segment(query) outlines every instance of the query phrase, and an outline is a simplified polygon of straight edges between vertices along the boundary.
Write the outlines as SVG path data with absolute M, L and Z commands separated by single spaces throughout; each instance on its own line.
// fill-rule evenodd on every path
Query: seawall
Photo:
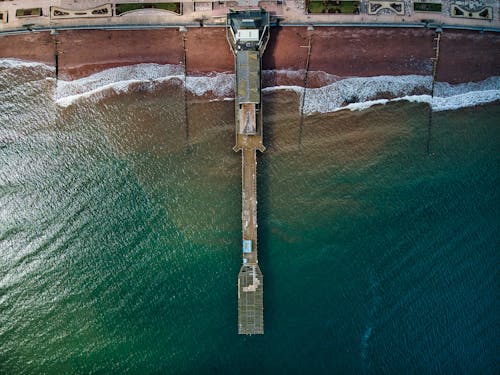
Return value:
M 263 60 L 263 70 L 300 70 L 305 68 L 308 42 L 311 38 L 310 70 L 319 70 L 342 77 L 354 76 L 401 75 L 412 74 L 431 75 L 435 31 L 423 28 L 316 27 L 314 31 L 292 26 L 273 28 L 270 41 Z M 79 78 L 111 67 L 142 63 L 181 64 L 183 59 L 183 33 L 174 27 L 150 30 L 64 30 L 53 36 L 48 32 L 35 32 L 27 34 L 0 36 L 0 58 L 15 58 L 43 62 L 54 66 L 56 49 L 58 53 L 59 77 L 65 79 Z M 499 33 L 458 30 L 445 30 L 442 35 L 437 80 L 453 83 L 478 81 L 494 75 L 500 75 L 500 37 Z M 234 62 L 227 43 L 224 27 L 196 28 L 188 28 L 185 42 L 188 74 L 200 74 L 214 72 L 231 72 L 234 68 Z

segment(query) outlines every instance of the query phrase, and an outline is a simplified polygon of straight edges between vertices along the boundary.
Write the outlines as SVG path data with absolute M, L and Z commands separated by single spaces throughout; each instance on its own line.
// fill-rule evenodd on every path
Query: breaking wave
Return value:
M 154 91 L 161 83 L 170 81 L 175 84 L 184 84 L 184 74 L 183 67 L 179 65 L 139 64 L 129 66 L 113 68 L 79 79 L 71 81 L 58 80 L 56 88 L 55 99 L 56 103 L 62 107 L 66 107 L 83 98 L 104 96 L 110 92 L 121 94 L 129 92 L 131 87 L 138 87 L 142 90 Z M 205 76 L 188 76 L 185 82 L 187 89 L 196 96 L 208 95 L 217 98 L 224 98 L 232 94 L 234 83 L 234 75 L 226 73 L 217 73 Z
M 14 91 L 27 91 L 25 85 L 36 84 L 41 84 L 47 80 L 52 79 L 55 74 L 55 69 L 52 67 L 42 63 L 19 60 L 17 59 L 6 58 L 4 59 L 0 59 L 0 95 L 12 95 Z
M 437 81 L 435 85 L 434 98 L 430 94 L 432 77 L 415 75 L 393 76 L 359 77 L 343 78 L 323 72 L 309 72 L 309 78 L 313 77 L 315 88 L 305 88 L 295 83 L 303 82 L 304 71 L 276 70 L 263 72 L 264 85 L 271 85 L 264 88 L 262 92 L 288 91 L 295 92 L 303 103 L 303 112 L 307 115 L 345 110 L 359 111 L 378 105 L 400 101 L 428 103 L 434 111 L 451 110 L 479 105 L 500 100 L 500 76 L 491 77 L 483 81 L 459 84 L 451 84 Z M 211 100 L 233 100 L 235 77 L 232 73 L 217 73 L 201 76 L 188 76 L 185 80 L 183 67 L 179 65 L 139 64 L 108 69 L 90 76 L 70 81 L 58 80 L 54 91 L 54 102 L 61 107 L 67 107 L 84 98 L 99 100 L 113 94 L 120 95 L 137 89 L 151 91 L 155 90 L 164 82 L 177 85 L 185 85 L 191 94 L 200 97 L 205 97 Z M 0 67 L 4 72 L 19 69 L 32 69 L 45 75 L 46 79 L 53 79 L 54 68 L 44 64 L 13 59 L 0 59 Z
M 386 104 L 390 102 L 405 101 L 428 103 L 434 111 L 451 110 L 479 105 L 500 100 L 500 76 L 491 77 L 483 81 L 459 84 L 454 85 L 444 82 L 437 82 L 435 86 L 434 97 L 429 94 L 432 81 L 431 76 L 406 75 L 408 76 L 393 76 L 359 77 L 342 79 L 322 87 L 306 89 L 300 86 L 279 86 L 262 89 L 265 93 L 281 90 L 294 91 L 302 98 L 305 93 L 303 111 L 306 115 L 331 112 L 348 109 L 354 111 L 367 109 L 374 105 Z
M 363 110 L 375 105 L 398 101 L 406 101 L 427 103 L 436 111 L 451 110 L 483 104 L 500 99 L 500 77 L 492 77 L 480 82 L 467 83 L 454 85 L 442 82 L 436 82 L 434 98 L 429 95 L 432 77 L 414 75 L 341 78 L 324 72 L 312 72 L 315 79 L 324 83 L 322 87 L 305 89 L 300 86 L 283 85 L 264 88 L 263 93 L 281 90 L 294 91 L 300 96 L 305 95 L 303 112 L 307 115 L 345 110 Z M 109 69 L 84 78 L 71 81 L 58 81 L 55 98 L 58 105 L 65 107 L 84 97 L 98 97 L 111 91 L 117 94 L 127 93 L 131 87 L 139 87 L 143 90 L 153 91 L 159 83 L 170 81 L 175 84 L 184 85 L 184 73 L 181 65 L 140 64 Z M 185 82 L 187 90 L 196 96 L 208 96 L 213 100 L 228 100 L 234 98 L 234 74 L 226 73 L 215 73 L 207 76 L 188 76 Z M 304 75 L 304 71 L 264 71 L 264 79 L 274 76 L 277 81 L 296 80 Z
M 27 61 L 18 59 L 10 58 L 0 58 L 0 69 L 18 69 L 27 68 L 34 69 L 32 68 L 44 70 L 51 72 L 55 72 L 55 68 L 46 64 L 38 62 Z

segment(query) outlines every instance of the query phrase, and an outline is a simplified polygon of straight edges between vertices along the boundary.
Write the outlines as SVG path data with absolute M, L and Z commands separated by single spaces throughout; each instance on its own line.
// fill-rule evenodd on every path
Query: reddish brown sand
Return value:
M 104 69 L 112 67 L 142 63 L 175 64 L 182 64 L 182 37 L 178 29 L 169 29 L 141 31 L 135 30 L 115 30 L 61 31 L 57 38 L 59 42 L 59 70 L 61 78 L 79 78 Z
M 310 70 L 319 70 L 343 77 L 348 76 L 363 76 L 421 74 L 426 75 L 432 73 L 432 65 L 430 61 L 433 51 L 433 32 L 423 29 L 406 29 L 328 28 L 318 27 L 313 32 L 301 27 L 286 27 L 273 31 L 269 47 L 269 51 L 264 58 L 264 66 L 268 69 L 280 69 L 284 68 L 304 69 L 307 56 L 307 48 L 300 46 L 307 46 L 311 36 L 311 45 Z
M 187 34 L 186 44 L 187 52 L 187 66 L 188 72 L 200 73 L 215 72 L 230 72 L 234 71 L 234 58 L 229 47 L 224 28 L 190 28 Z
M 33 33 L 21 35 L 4 36 L 0 36 L 0 57 L 6 57 L 32 61 L 42 62 L 51 65 L 55 64 L 54 52 L 55 50 L 54 41 L 51 35 L 47 32 L 43 32 L 39 33 Z
M 432 74 L 433 41 L 434 31 L 424 29 L 319 27 L 312 32 L 303 27 L 272 28 L 271 38 L 263 60 L 263 69 L 299 70 L 306 68 L 307 46 L 310 35 L 312 42 L 310 70 L 319 70 L 342 77 L 352 76 L 403 75 L 409 74 L 428 75 Z M 118 31 L 94 30 L 62 31 L 56 38 L 47 32 L 0 37 L 0 57 L 11 57 L 54 64 L 55 38 L 58 42 L 60 76 L 65 79 L 81 77 L 111 67 L 141 63 L 178 64 L 183 61 L 182 34 L 175 28 L 156 30 L 138 30 Z M 442 37 L 440 59 L 438 67 L 438 80 L 455 83 L 481 80 L 493 75 L 500 75 L 500 34 L 445 30 Z M 234 59 L 227 44 L 224 28 L 190 28 L 186 35 L 187 69 L 190 74 L 234 71 Z M 303 79 L 298 76 L 294 80 L 288 78 L 278 84 L 302 84 Z M 309 81 L 309 86 L 316 86 L 318 82 Z
M 489 76 L 500 75 L 500 33 L 488 33 L 480 34 L 479 32 L 467 31 L 445 31 L 442 35 L 437 77 L 438 81 L 443 81 L 453 83 L 475 81 L 483 80 Z

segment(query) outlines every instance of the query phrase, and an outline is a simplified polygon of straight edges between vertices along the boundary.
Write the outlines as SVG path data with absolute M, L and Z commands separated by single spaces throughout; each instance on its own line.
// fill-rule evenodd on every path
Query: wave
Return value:
M 263 79 L 271 82 L 284 84 L 263 88 L 263 94 L 278 91 L 293 91 L 298 95 L 303 106 L 303 114 L 308 115 L 346 110 L 358 111 L 367 109 L 374 105 L 383 105 L 391 102 L 404 101 L 427 103 L 436 111 L 452 110 L 479 105 L 500 100 L 500 76 L 495 76 L 482 81 L 458 84 L 451 84 L 444 82 L 435 82 L 434 98 L 429 95 L 432 82 L 431 76 L 409 75 L 395 76 L 357 77 L 344 78 L 319 71 L 310 72 L 308 77 L 315 77 L 315 83 L 321 82 L 321 87 L 307 89 L 294 83 L 302 84 L 305 70 L 275 70 L 263 72 Z M 189 76 L 185 79 L 182 65 L 139 64 L 108 69 L 83 78 L 70 81 L 58 80 L 55 86 L 54 102 L 61 107 L 67 107 L 85 98 L 100 100 L 113 94 L 125 94 L 135 89 L 153 91 L 162 83 L 166 82 L 177 85 L 185 85 L 191 94 L 213 100 L 234 100 L 235 75 L 231 73 L 214 73 L 202 76 Z M 28 68 L 53 73 L 54 68 L 45 64 L 14 59 L 0 59 L 0 68 L 11 69 Z
M 359 77 L 342 79 L 322 87 L 305 89 L 300 86 L 279 86 L 262 89 L 264 93 L 282 90 L 296 92 L 300 97 L 300 101 L 304 103 L 302 109 L 304 114 L 308 115 L 346 110 L 358 111 L 367 109 L 374 105 L 379 105 L 391 102 L 406 101 L 428 103 L 434 111 L 452 110 L 484 104 L 500 100 L 500 77 L 496 76 L 479 82 L 464 83 L 455 85 L 444 82 L 436 82 L 434 98 L 430 94 L 432 78 L 428 76 L 406 75 L 408 76 L 393 76 Z
M 406 101 L 411 102 L 426 103 L 430 105 L 433 111 L 439 112 L 440 111 L 454 110 L 462 108 L 472 107 L 494 102 L 500 100 L 500 90 L 487 90 L 483 91 L 473 91 L 461 94 L 444 97 L 439 97 L 428 95 L 414 95 L 391 99 L 380 99 L 372 100 L 356 103 L 351 103 L 326 112 L 335 112 L 343 110 L 362 111 L 376 105 L 384 105 L 388 103 L 395 102 Z M 306 114 L 320 113 L 320 110 Z
M 109 96 L 111 92 L 118 95 L 121 94 L 125 94 L 129 92 L 133 84 L 142 85 L 143 89 L 148 90 L 152 90 L 151 82 L 139 80 L 126 80 L 124 81 L 120 81 L 98 86 L 87 91 L 78 91 L 79 85 L 72 85 L 73 81 L 61 83 L 61 81 L 57 82 L 55 98 L 56 104 L 62 107 L 67 107 L 75 103 L 79 100 L 87 98 L 91 98 L 98 101 L 99 100 Z M 82 85 L 85 86 L 86 82 Z
M 117 92 L 122 92 L 127 85 L 140 82 L 149 82 L 161 79 L 179 77 L 182 75 L 183 71 L 179 65 L 138 64 L 128 66 L 108 69 L 80 79 L 69 81 L 59 80 L 56 89 L 56 98 L 62 98 L 75 97 L 79 95 L 84 95 L 88 93 L 95 93 L 99 91 L 115 87 Z
M 183 67 L 179 65 L 139 64 L 135 65 L 113 68 L 79 79 L 71 81 L 58 80 L 54 99 L 59 106 L 66 107 L 83 98 L 93 97 L 97 99 L 106 96 L 111 92 L 118 94 L 128 93 L 131 87 L 152 91 L 161 83 L 170 81 L 176 84 L 185 84 L 187 89 L 194 95 L 199 96 L 209 95 L 210 97 L 223 99 L 232 94 L 234 85 L 234 74 L 224 73 L 215 73 L 204 76 L 188 76 L 185 80 Z
M 39 62 L 28 61 L 12 58 L 0 58 L 0 69 L 8 69 L 31 68 L 37 68 L 53 72 L 55 71 L 55 67 Z
M 0 95 L 12 95 L 13 91 L 24 92 L 29 92 L 30 85 L 42 85 L 53 78 L 55 74 L 55 68 L 51 66 L 41 63 L 9 58 L 0 58 Z
M 186 88 L 192 93 L 198 96 L 202 96 L 208 93 L 222 100 L 232 100 L 234 95 L 235 75 L 227 73 L 216 73 L 208 76 L 188 76 L 186 80 Z
M 493 102 L 500 100 L 500 89 L 493 89 L 495 90 L 473 91 L 460 94 L 442 97 L 432 97 L 429 95 L 425 95 L 407 96 L 393 100 L 416 102 L 424 103 L 428 103 L 434 111 L 441 111 L 454 110 L 462 108 L 472 107 Z
M 401 100 L 427 103 L 436 111 L 451 110 L 473 106 L 499 100 L 500 92 L 500 77 L 492 77 L 483 81 L 453 85 L 443 82 L 436 82 L 434 98 L 428 95 L 432 82 L 432 77 L 415 75 L 341 78 L 324 72 L 313 72 L 322 82 L 331 82 L 319 88 L 304 88 L 297 85 L 285 85 L 263 88 L 264 93 L 282 90 L 293 91 L 301 97 L 305 94 L 303 112 L 307 115 L 332 112 L 346 109 L 355 111 L 364 110 L 373 106 Z M 185 84 L 183 67 L 178 65 L 139 64 L 135 65 L 108 69 L 81 79 L 70 81 L 58 81 L 55 98 L 58 106 L 67 107 L 82 98 L 94 97 L 96 100 L 111 93 L 120 94 L 128 93 L 131 87 L 152 91 L 159 83 L 169 81 L 181 85 Z M 188 76 L 185 81 L 186 87 L 194 96 L 209 96 L 211 100 L 232 100 L 234 92 L 235 75 L 228 73 L 214 73 L 206 76 Z M 282 80 L 297 79 L 304 75 L 303 71 L 276 70 L 278 71 L 264 71 L 264 75 L 280 76 Z

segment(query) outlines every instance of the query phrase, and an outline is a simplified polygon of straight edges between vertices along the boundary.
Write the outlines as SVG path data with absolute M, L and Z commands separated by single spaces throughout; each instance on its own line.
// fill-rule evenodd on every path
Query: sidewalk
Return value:
M 68 0 L 26 0 L 22 2 L 16 1 L 8 1 L 0 2 L 0 11 L 8 11 L 9 17 L 9 23 L 0 23 L 0 32 L 5 31 L 25 28 L 24 25 L 32 25 L 36 27 L 57 27 L 129 25 L 187 25 L 203 23 L 205 25 L 225 25 L 225 16 L 229 8 L 238 9 L 235 1 L 227 2 L 223 4 L 214 3 L 214 10 L 196 11 L 193 1 L 181 1 L 183 5 L 183 15 L 178 15 L 165 11 L 150 9 L 146 9 L 119 16 L 92 18 L 50 19 L 50 6 L 53 5 L 72 10 L 84 10 L 111 3 L 124 2 L 115 0 L 109 1 L 81 0 L 77 2 Z M 433 13 L 413 12 L 407 4 L 406 9 L 406 15 L 400 16 L 394 14 L 382 15 L 371 15 L 364 13 L 358 15 L 342 14 L 306 14 L 304 2 L 299 0 L 288 0 L 279 5 L 275 2 L 261 2 L 260 4 L 272 14 L 278 16 L 283 23 L 296 24 L 361 24 L 365 23 L 374 24 L 420 24 L 430 20 L 434 24 L 438 24 L 485 28 L 500 28 L 499 11 L 499 5 L 497 1 L 493 11 L 494 17 L 493 21 L 456 18 L 447 16 L 444 11 L 440 13 Z M 43 15 L 38 17 L 15 18 L 16 8 L 42 8 Z M 366 9 L 368 1 L 363 0 L 361 9 Z M 148 2 L 159 2 L 156 0 L 151 0 Z

